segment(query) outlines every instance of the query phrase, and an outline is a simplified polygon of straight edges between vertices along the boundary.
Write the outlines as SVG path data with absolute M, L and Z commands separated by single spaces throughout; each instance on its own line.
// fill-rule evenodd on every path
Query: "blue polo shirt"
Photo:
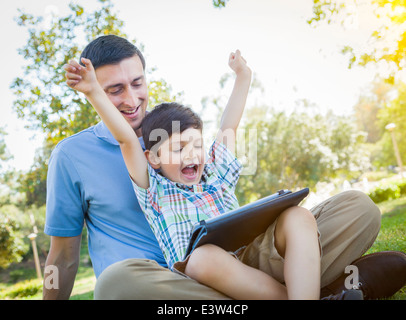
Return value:
M 49 160 L 47 183 L 46 221 L 44 232 L 50 236 L 71 237 L 81 235 L 85 222 L 88 232 L 88 241 L 89 253 L 96 277 L 107 267 L 113 263 L 129 258 L 138 258 L 151 259 L 166 267 L 166 263 L 155 237 L 151 230 L 139 205 L 117 141 L 113 137 L 102 121 L 96 125 L 61 141 L 54 149 Z

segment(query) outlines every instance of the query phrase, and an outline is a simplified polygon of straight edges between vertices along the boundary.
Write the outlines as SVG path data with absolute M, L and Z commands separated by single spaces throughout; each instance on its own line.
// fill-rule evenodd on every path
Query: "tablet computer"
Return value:
M 194 226 L 186 253 L 185 257 L 189 255 L 195 248 L 208 243 L 216 245 L 227 251 L 235 251 L 251 242 L 268 228 L 284 210 L 290 207 L 299 205 L 302 200 L 309 194 L 309 189 L 306 188 L 295 192 L 288 190 L 281 190 L 271 195 L 221 215 L 202 221 Z

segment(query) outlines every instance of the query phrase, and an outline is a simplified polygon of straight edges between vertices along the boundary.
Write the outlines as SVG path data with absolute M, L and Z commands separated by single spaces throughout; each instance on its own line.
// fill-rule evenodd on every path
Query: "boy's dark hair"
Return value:
M 88 44 L 82 52 L 81 57 L 85 58 L 90 59 L 95 69 L 102 66 L 112 64 L 117 64 L 126 58 L 130 58 L 136 55 L 140 58 L 144 71 L 145 69 L 145 60 L 142 54 L 136 46 L 131 43 L 126 39 L 115 35 L 105 35 L 97 38 Z
M 171 137 L 173 133 L 182 132 L 190 128 L 202 130 L 203 124 L 201 118 L 194 112 L 190 108 L 174 102 L 170 103 L 163 103 L 158 105 L 150 112 L 146 115 L 142 122 L 142 134 L 146 150 L 151 150 L 157 143 L 161 144 L 167 138 Z M 157 129 L 160 130 L 153 131 Z

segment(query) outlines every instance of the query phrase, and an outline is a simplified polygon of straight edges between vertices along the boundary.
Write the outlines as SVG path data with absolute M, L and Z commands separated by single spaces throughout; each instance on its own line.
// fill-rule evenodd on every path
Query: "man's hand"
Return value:
M 74 89 L 87 95 L 91 94 L 94 90 L 99 88 L 100 86 L 97 81 L 97 80 L 94 68 L 90 60 L 82 57 L 81 61 L 86 66 L 81 66 L 77 61 L 71 60 L 68 64 L 64 66 L 66 73 L 65 75 L 67 80 L 66 82 L 68 86 Z
M 243 75 L 251 76 L 251 70 L 247 65 L 246 60 L 241 56 L 241 52 L 237 49 L 236 52 L 231 53 L 229 57 L 229 65 L 232 70 L 238 75 L 245 74 Z

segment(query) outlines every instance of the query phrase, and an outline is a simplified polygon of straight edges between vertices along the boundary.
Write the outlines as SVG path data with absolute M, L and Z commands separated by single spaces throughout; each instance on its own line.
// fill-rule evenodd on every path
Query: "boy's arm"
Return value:
M 247 65 L 239 50 L 230 54 L 229 65 L 236 74 L 236 77 L 233 89 L 230 97 L 222 116 L 221 121 L 220 128 L 218 133 L 216 139 L 223 143 L 235 155 L 235 148 L 236 132 L 245 106 L 251 80 L 251 70 Z
M 65 67 L 67 80 L 67 84 L 72 88 L 85 94 L 87 99 L 92 105 L 108 128 L 114 137 L 119 143 L 123 157 L 129 173 L 131 177 L 137 185 L 145 189 L 149 187 L 149 182 L 147 168 L 147 160 L 135 132 L 118 110 L 111 102 L 102 88 L 97 81 L 96 75 L 92 64 L 89 59 L 82 58 L 85 68 L 74 61 L 70 61 Z

